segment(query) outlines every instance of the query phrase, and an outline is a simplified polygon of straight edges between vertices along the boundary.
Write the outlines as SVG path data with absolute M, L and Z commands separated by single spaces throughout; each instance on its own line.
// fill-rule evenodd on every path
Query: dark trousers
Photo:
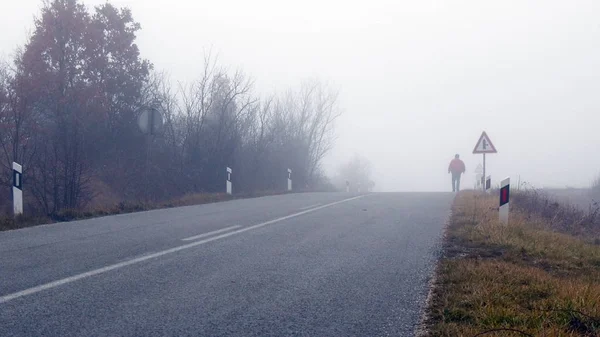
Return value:
M 460 185 L 461 173 L 452 173 L 452 191 L 454 192 L 458 192 L 460 189 Z

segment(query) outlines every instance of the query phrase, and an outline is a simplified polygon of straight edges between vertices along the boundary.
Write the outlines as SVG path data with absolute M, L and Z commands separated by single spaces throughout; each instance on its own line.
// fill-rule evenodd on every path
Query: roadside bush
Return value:
M 596 237 L 600 236 L 600 204 L 595 201 L 591 203 L 587 209 L 582 209 L 576 206 L 564 203 L 560 203 L 556 199 L 544 192 L 533 188 L 527 188 L 522 190 L 513 192 L 511 205 L 517 210 L 531 217 L 538 217 L 544 220 L 544 224 L 551 230 L 578 236 L 591 236 Z
M 592 183 L 590 190 L 590 194 L 593 199 L 596 200 L 600 200 L 600 173 L 594 180 Z

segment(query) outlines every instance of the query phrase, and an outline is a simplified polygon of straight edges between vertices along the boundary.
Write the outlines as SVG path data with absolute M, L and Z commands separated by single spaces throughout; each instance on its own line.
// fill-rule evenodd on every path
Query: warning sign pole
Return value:
M 486 173 L 486 153 L 483 153 L 483 177 L 484 181 L 482 185 L 483 185 L 483 191 L 486 192 L 486 176 L 487 178 Z
M 473 151 L 473 154 L 483 154 L 483 177 L 484 181 L 482 185 L 484 193 L 487 189 L 486 178 L 487 180 L 486 171 L 486 154 L 491 153 L 498 153 L 495 147 L 488 136 L 485 131 L 481 135 Z

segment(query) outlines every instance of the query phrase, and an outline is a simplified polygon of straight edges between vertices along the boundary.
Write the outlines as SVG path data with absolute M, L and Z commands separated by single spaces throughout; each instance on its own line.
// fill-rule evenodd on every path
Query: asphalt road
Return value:
M 453 195 L 440 193 L 374 194 L 363 196 L 332 194 L 294 194 L 130 214 L 25 229 L 0 233 L 0 336 L 368 336 L 411 336 L 420 317 L 437 256 L 442 233 Z

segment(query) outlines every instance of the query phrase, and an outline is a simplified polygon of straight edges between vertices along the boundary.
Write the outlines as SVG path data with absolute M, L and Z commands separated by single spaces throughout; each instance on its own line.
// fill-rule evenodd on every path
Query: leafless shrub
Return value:
M 574 235 L 585 236 L 591 235 L 595 237 L 600 235 L 600 204 L 594 201 L 589 205 L 588 209 L 582 209 L 573 205 L 559 202 L 547 193 L 534 188 L 529 185 L 519 191 L 513 192 L 511 205 L 527 214 L 534 216 L 538 216 L 545 220 L 548 227 L 553 230 Z
M 158 204 L 175 200 L 185 195 L 223 193 L 227 167 L 233 168 L 234 192 L 286 191 L 288 169 L 292 170 L 295 190 L 325 190 L 332 189 L 320 166 L 333 145 L 335 123 L 340 114 L 337 90 L 318 80 L 305 81 L 298 88 L 262 98 L 254 92 L 254 80 L 239 69 L 232 71 L 220 65 L 211 53 L 204 58 L 204 66 L 193 83 L 173 89 L 166 74 L 155 71 L 151 63 L 142 57 L 135 42 L 137 31 L 141 28 L 128 9 L 118 9 L 108 3 L 99 6 L 90 12 L 80 1 L 45 1 L 33 33 L 11 63 L 0 63 L 0 186 L 5 193 L 0 193 L 0 210 L 10 206 L 11 164 L 15 161 L 23 164 L 27 212 L 67 219 L 84 210 L 93 213 L 94 205 L 154 203 Z M 137 119 L 142 112 L 150 109 L 161 111 L 165 124 L 160 134 L 147 136 L 139 130 Z

